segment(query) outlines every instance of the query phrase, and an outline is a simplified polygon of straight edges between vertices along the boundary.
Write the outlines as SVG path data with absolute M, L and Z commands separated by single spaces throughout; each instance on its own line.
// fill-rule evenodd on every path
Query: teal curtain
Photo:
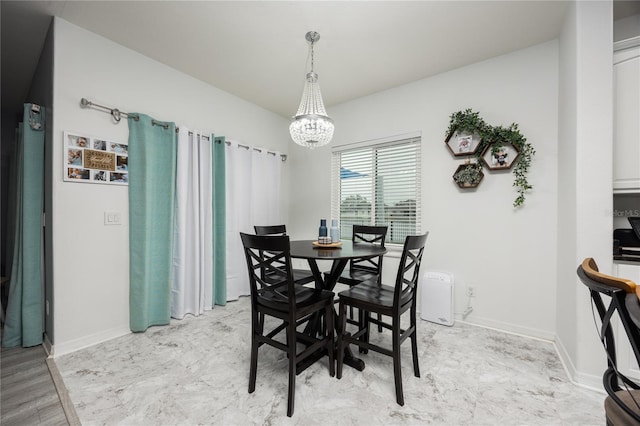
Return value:
M 130 301 L 130 327 L 133 332 L 141 332 L 154 325 L 167 325 L 170 321 L 170 305 L 172 273 L 171 269 L 172 259 L 177 143 L 175 123 L 159 122 L 143 114 L 129 114 L 129 201 Z
M 9 215 L 13 223 L 9 224 L 14 236 L 8 241 L 7 250 L 12 250 L 11 258 L 11 269 L 6 272 L 10 277 L 8 303 L 2 343 L 3 347 L 27 347 L 39 345 L 43 340 L 44 323 L 43 288 L 43 235 L 42 231 L 45 124 L 44 110 L 31 104 L 24 104 L 24 123 L 19 131 L 11 169 L 16 173 L 10 180 L 15 186 L 9 191 L 13 198 L 8 204 L 13 210 Z
M 226 218 L 225 167 L 225 137 L 214 137 L 213 133 L 210 138 L 216 142 L 213 145 L 213 239 L 213 304 L 225 305 L 227 300 L 226 281 Z

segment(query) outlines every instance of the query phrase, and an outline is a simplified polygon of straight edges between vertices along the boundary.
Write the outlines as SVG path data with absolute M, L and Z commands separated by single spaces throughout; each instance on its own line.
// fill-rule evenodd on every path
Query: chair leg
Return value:
M 257 367 L 258 349 L 258 344 L 254 336 L 252 339 L 251 355 L 249 384 L 248 393 L 254 393 L 256 385 Z
M 328 305 L 326 310 L 325 319 L 326 332 L 327 344 L 327 348 L 329 359 L 329 368 L 330 376 L 333 377 L 335 376 L 335 353 L 334 330 L 334 318 L 333 320 L 334 313 L 332 305 Z
M 392 337 L 392 345 L 394 373 L 397 403 L 401 406 L 405 405 L 404 404 L 402 382 L 401 362 L 400 351 L 400 318 L 393 318 Z
M 415 313 L 412 313 L 411 323 L 412 322 L 411 326 L 413 327 L 413 331 L 410 337 L 411 341 L 414 372 L 414 377 L 420 377 L 419 363 L 418 360 L 417 337 L 417 330 L 415 318 Z
M 338 379 L 341 379 L 344 359 L 344 352 L 345 348 L 344 341 L 344 335 L 346 331 L 346 305 L 340 300 L 339 307 L 338 332 L 337 362 L 337 370 L 336 375 Z
M 287 341 L 289 361 L 289 376 L 288 401 L 287 416 L 291 417 L 294 411 L 295 393 L 296 369 L 296 340 L 295 319 L 290 318 L 287 330 Z
M 257 335 L 260 331 L 260 326 L 258 316 L 254 311 L 252 315 L 252 335 L 251 346 L 250 369 L 249 385 L 248 392 L 252 394 L 255 390 L 257 371 L 257 364 L 259 344 L 257 339 Z
M 378 322 L 378 331 L 380 334 L 383 330 L 383 328 L 381 324 L 380 324 L 382 320 L 382 314 L 378 313 L 377 316 Z M 378 274 L 377 284 L 380 286 L 382 285 L 382 278 L 381 274 Z M 381 264 L 380 267 L 381 269 Z
M 370 326 L 371 328 L 370 317 L 371 313 L 369 311 L 359 310 L 363 315 L 363 319 L 361 324 L 361 328 L 366 330 L 364 334 L 360 338 L 360 340 L 368 343 L 370 339 Z M 359 350 L 360 353 L 366 354 L 368 353 L 368 349 L 360 347 Z
M 264 325 L 264 317 L 265 317 L 264 313 L 259 313 L 258 316 L 258 321 L 260 333 L 262 333 L 262 332 Z

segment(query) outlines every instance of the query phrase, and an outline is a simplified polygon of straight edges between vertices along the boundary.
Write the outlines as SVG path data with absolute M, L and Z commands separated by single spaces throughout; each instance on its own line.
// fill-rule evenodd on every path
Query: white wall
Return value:
M 82 96 L 99 104 L 115 107 L 128 112 L 141 112 L 163 121 L 174 121 L 191 129 L 198 129 L 251 145 L 265 147 L 285 153 L 290 145 L 285 119 L 67 22 L 56 17 L 54 31 L 55 58 L 54 71 L 54 131 L 52 191 L 53 199 L 53 244 L 55 312 L 54 320 L 55 334 L 54 348 L 55 356 L 129 332 L 128 227 L 128 198 L 127 187 L 63 182 L 63 131 L 76 131 L 117 141 L 126 141 L 128 137 L 127 123 L 113 124 L 109 115 L 93 109 L 81 109 L 79 103 Z M 121 211 L 123 220 L 122 226 L 103 226 L 103 211 Z M 287 203 L 288 171 L 286 162 L 283 171 L 283 189 Z
M 569 9 L 560 44 L 561 61 L 560 68 L 561 81 L 559 141 L 559 165 L 560 169 L 558 221 L 560 225 L 558 236 L 559 258 L 557 278 L 557 343 L 566 365 L 576 381 L 600 387 L 602 374 L 606 365 L 605 355 L 599 343 L 593 321 L 588 292 L 575 275 L 577 266 L 586 257 L 594 257 L 603 273 L 612 273 L 612 165 L 613 121 L 612 56 L 613 47 L 612 30 L 612 4 L 607 1 L 572 3 Z
M 440 270 L 452 272 L 456 281 L 455 300 L 456 312 L 462 311 L 466 305 L 466 285 L 475 286 L 474 310 L 466 321 L 548 339 L 555 336 L 556 214 L 557 209 L 558 43 L 554 41 L 512 53 L 330 108 L 329 113 L 337 124 L 333 146 L 418 131 L 422 132 L 423 156 L 423 230 L 430 231 L 423 270 Z M 451 113 L 467 108 L 475 109 L 489 124 L 509 126 L 514 121 L 537 151 L 529 177 L 534 187 L 522 209 L 513 209 L 512 203 L 516 196 L 512 174 L 486 172 L 484 180 L 475 191 L 460 191 L 451 177 L 462 160 L 453 157 L 443 142 Z M 315 235 L 319 218 L 330 216 L 330 146 L 313 151 L 292 149 L 291 199 L 299 201 L 291 206 L 289 223 L 293 234 L 311 238 Z M 392 278 L 398 263 L 385 261 L 385 279 Z

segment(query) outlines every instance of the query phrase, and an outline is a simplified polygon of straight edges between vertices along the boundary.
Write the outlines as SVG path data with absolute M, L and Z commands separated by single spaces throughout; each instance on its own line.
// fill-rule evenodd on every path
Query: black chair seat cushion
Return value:
M 378 277 L 376 273 L 370 271 L 362 270 L 354 269 L 356 270 L 345 270 L 341 275 L 338 280 L 338 282 L 350 285 L 356 285 L 362 282 L 367 281 L 377 281 Z
M 378 280 L 378 276 L 376 273 L 364 270 L 353 270 L 345 269 L 339 277 L 337 281 L 339 283 L 346 284 L 350 286 L 354 286 L 364 281 L 370 281 L 374 282 Z M 322 273 L 325 277 L 330 274 L 329 270 Z
M 312 282 L 315 282 L 315 278 L 314 278 L 312 273 L 310 270 L 300 269 L 293 269 L 293 273 L 294 281 L 298 284 L 304 284 Z
M 333 300 L 334 293 L 330 291 L 313 288 L 295 284 L 295 294 L 296 306 L 298 309 L 315 304 L 316 303 L 325 299 Z M 276 310 L 285 312 L 288 311 L 288 303 L 282 301 L 282 297 L 273 291 L 266 291 L 261 293 L 257 300 L 259 304 Z M 283 289 L 282 294 L 287 295 L 286 289 Z
M 361 302 L 365 304 L 373 304 L 391 309 L 393 307 L 394 291 L 394 287 L 374 283 L 364 282 L 343 291 L 339 293 L 339 297 L 352 302 Z M 411 299 L 409 292 L 404 298 L 400 300 L 400 305 L 403 305 Z
M 639 425 L 640 423 L 634 419 L 610 397 L 607 397 L 604 404 L 606 416 L 609 425 Z M 630 408 L 636 413 L 640 414 L 640 409 L 636 404 L 640 405 L 640 390 L 621 390 L 616 392 L 616 395 L 624 402 L 626 406 Z
M 303 285 L 304 284 L 315 282 L 315 279 L 311 271 L 299 269 L 292 270 L 294 281 L 297 284 Z M 271 278 L 271 274 L 267 273 L 265 280 L 270 283 L 277 283 L 281 281 L 281 276 L 276 276 L 275 278 Z

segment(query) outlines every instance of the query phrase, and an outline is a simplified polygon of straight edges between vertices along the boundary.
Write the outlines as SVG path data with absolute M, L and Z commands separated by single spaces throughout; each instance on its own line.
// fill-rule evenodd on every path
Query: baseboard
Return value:
M 588 374 L 578 371 L 575 367 L 566 349 L 556 334 L 551 333 L 541 330 L 524 327 L 516 326 L 512 324 L 490 320 L 475 318 L 471 321 L 461 319 L 462 314 L 456 314 L 456 320 L 462 323 L 495 330 L 501 332 L 518 335 L 523 337 L 537 339 L 552 343 L 559 358 L 570 381 L 577 386 L 604 393 L 602 382 L 602 376 L 598 375 Z
M 520 335 L 525 337 L 541 339 L 546 341 L 553 342 L 555 338 L 555 334 L 551 332 L 533 328 L 519 326 L 512 323 L 503 322 L 479 317 L 471 316 L 463 320 L 461 313 L 456 313 L 455 316 L 456 321 L 468 324 L 487 328 L 509 333 Z
M 602 379 L 601 375 L 586 374 L 577 370 L 574 365 L 571 358 L 568 353 L 561 340 L 556 336 L 553 343 L 556 350 L 565 370 L 567 375 L 572 383 L 578 386 L 604 393 Z
M 50 353 L 54 358 L 86 348 L 115 338 L 130 334 L 131 332 L 128 327 L 124 328 L 120 327 L 102 331 L 102 332 L 76 339 L 52 345 Z
M 44 333 L 43 338 L 43 342 L 42 346 L 47 356 L 48 357 L 52 357 L 53 349 L 53 345 L 49 338 L 48 334 Z
M 61 404 L 69 426 L 82 426 L 74 406 L 69 396 L 68 391 L 64 383 L 64 381 L 53 359 L 49 358 L 45 361 L 48 368 Z

